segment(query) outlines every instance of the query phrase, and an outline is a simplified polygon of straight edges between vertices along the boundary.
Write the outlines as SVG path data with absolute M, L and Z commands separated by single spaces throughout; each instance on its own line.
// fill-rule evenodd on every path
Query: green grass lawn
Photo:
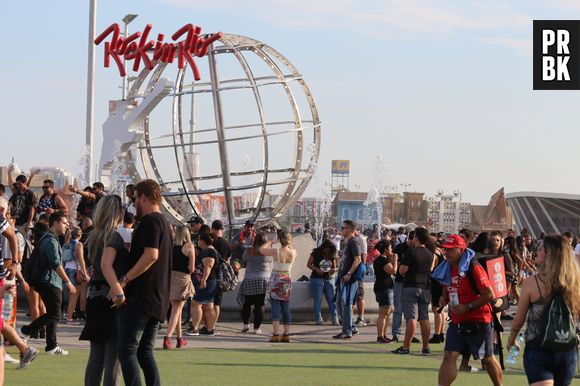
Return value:
M 394 345 L 379 345 L 370 343 L 324 344 L 264 344 L 263 348 L 251 349 L 197 349 L 189 347 L 184 350 L 156 350 L 155 354 L 164 385 L 384 385 L 408 385 L 419 386 L 436 384 L 438 369 L 441 362 L 442 347 L 434 351 L 431 357 L 412 355 L 403 356 L 387 353 L 387 349 L 395 349 Z M 88 355 L 88 350 L 70 350 L 69 357 L 55 357 L 41 354 L 27 371 L 15 371 L 15 365 L 6 365 L 5 384 L 10 385 L 82 385 L 85 365 Z M 487 373 L 475 374 L 459 373 L 456 385 L 490 385 Z M 508 370 L 504 375 L 504 385 L 527 385 L 523 370 Z M 14 348 L 9 348 L 8 352 L 15 356 Z M 580 380 L 575 380 L 575 384 L 580 384 Z

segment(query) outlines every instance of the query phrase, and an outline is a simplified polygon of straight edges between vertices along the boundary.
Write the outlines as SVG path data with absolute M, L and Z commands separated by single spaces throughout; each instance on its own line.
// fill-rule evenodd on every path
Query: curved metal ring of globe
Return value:
M 146 178 L 158 181 L 163 191 L 163 209 L 178 222 L 184 222 L 190 215 L 207 216 L 200 208 L 200 199 L 203 195 L 222 194 L 225 207 L 226 223 L 231 229 L 241 226 L 247 220 L 252 220 L 260 225 L 265 225 L 284 213 L 304 192 L 316 168 L 320 145 L 320 120 L 313 97 L 301 74 L 283 55 L 265 44 L 253 39 L 237 35 L 224 34 L 217 44 L 211 46 L 207 58 L 211 82 L 184 85 L 184 73 L 188 68 L 180 69 L 174 84 L 161 76 L 168 64 L 158 64 L 151 70 L 143 70 L 133 84 L 128 96 L 126 114 L 137 105 L 140 98 L 154 106 L 165 96 L 172 97 L 172 145 L 155 145 L 151 132 L 148 112 L 139 129 L 135 130 L 133 141 L 122 146 L 119 160 L 125 164 L 134 181 Z M 225 90 L 248 89 L 252 91 L 259 117 L 259 122 L 245 125 L 225 126 L 220 96 Z M 183 130 L 182 104 L 184 96 L 211 92 L 213 100 L 215 127 L 207 130 Z M 263 155 L 261 168 L 257 170 L 232 171 L 226 147 L 238 141 L 261 138 Z M 221 173 L 210 175 L 196 175 L 179 164 L 191 147 L 209 143 L 217 145 L 220 158 L 212 161 L 221 163 Z M 261 87 L 272 85 L 282 85 L 292 112 L 293 120 L 284 122 L 266 121 L 261 96 Z M 295 142 L 293 163 L 286 168 L 274 169 L 268 167 L 274 151 L 268 147 L 270 138 L 281 133 L 293 135 Z M 246 79 L 218 79 L 216 55 L 233 54 L 244 71 Z M 162 148 L 173 148 L 179 179 L 173 181 L 165 180 L 160 171 L 153 150 Z M 243 54 L 253 53 L 271 69 L 273 76 L 255 77 Z M 296 82 L 302 92 L 310 110 L 308 120 L 302 117 L 294 94 L 289 86 L 291 82 Z M 226 137 L 225 130 L 251 126 L 259 128 L 260 134 L 237 137 Z M 242 209 L 234 199 L 234 194 L 257 190 L 253 203 Z M 188 141 L 186 136 L 210 130 L 217 132 L 217 139 L 210 141 Z M 245 185 L 236 185 L 231 182 L 231 176 L 252 175 L 259 178 L 258 182 Z M 268 188 L 277 187 L 280 192 L 276 200 L 268 205 L 264 205 Z M 199 182 L 220 179 L 224 186 L 207 189 L 199 189 Z M 288 124 L 290 128 L 281 132 L 272 130 L 273 125 Z M 187 200 L 190 209 L 184 212 L 182 205 L 177 205 L 176 199 Z M 146 86 L 141 88 L 149 76 Z

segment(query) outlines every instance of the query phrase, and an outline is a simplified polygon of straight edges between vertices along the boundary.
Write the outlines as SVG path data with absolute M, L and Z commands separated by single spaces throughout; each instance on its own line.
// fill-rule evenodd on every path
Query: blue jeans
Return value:
M 336 305 L 334 301 L 334 296 L 335 288 L 333 279 L 311 278 L 310 281 L 310 286 L 313 298 L 314 317 L 316 321 L 322 320 L 321 307 L 322 297 L 323 293 L 328 304 L 331 317 L 334 321 L 338 319 L 337 314 Z
M 537 382 L 548 380 L 553 380 L 555 385 L 568 385 L 572 382 L 578 361 L 578 353 L 575 348 L 566 352 L 553 352 L 545 350 L 540 347 L 533 347 L 526 345 L 524 353 L 523 362 L 526 375 L 530 384 Z
M 402 303 L 402 296 L 403 282 L 394 282 L 394 309 L 392 323 L 392 334 L 394 338 L 401 334 L 402 314 L 403 310 Z
M 353 330 L 352 311 L 352 307 L 355 303 L 358 289 L 358 282 L 350 283 L 346 283 L 340 282 L 339 287 L 339 294 L 341 298 L 340 305 L 341 303 L 342 327 L 342 331 L 344 334 L 351 335 Z
M 282 313 L 282 320 L 284 325 L 291 325 L 290 302 L 288 301 L 283 301 L 276 299 L 271 299 L 271 317 L 272 321 L 280 321 L 280 313 Z
M 133 299 L 128 299 L 127 303 L 118 310 L 118 358 L 121 365 L 125 385 L 130 386 L 141 386 L 140 370 L 140 366 L 143 370 L 145 381 L 148 386 L 154 385 L 157 386 L 161 384 L 159 372 L 153 354 L 153 350 L 160 321 L 149 316 L 145 312 Z

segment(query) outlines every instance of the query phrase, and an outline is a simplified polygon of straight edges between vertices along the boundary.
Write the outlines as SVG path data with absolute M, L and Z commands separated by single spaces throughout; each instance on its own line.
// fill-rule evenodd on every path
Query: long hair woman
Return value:
M 215 333 L 213 329 L 209 330 L 214 325 L 215 319 L 214 300 L 218 291 L 217 282 L 217 269 L 220 257 L 213 245 L 213 240 L 211 236 L 208 232 L 203 232 L 199 234 L 198 245 L 201 249 L 195 260 L 195 278 L 194 282 L 195 290 L 195 295 L 193 296 L 191 309 L 194 334 L 200 334 L 213 336 Z M 206 324 L 205 330 L 200 330 L 199 326 L 203 316 Z
M 317 325 L 322 325 L 324 322 L 321 309 L 322 299 L 323 294 L 327 302 L 333 326 L 338 324 L 338 318 L 336 306 L 334 299 L 335 288 L 334 279 L 337 267 L 337 249 L 335 243 L 330 240 L 324 240 L 319 247 L 312 250 L 307 263 L 307 267 L 312 270 L 309 283 L 313 299 L 314 318 Z
M 291 244 L 291 236 L 289 232 L 282 230 L 278 232 L 278 240 L 281 246 L 278 250 L 261 247 L 260 252 L 265 255 L 271 255 L 274 259 L 272 271 L 268 285 L 270 295 L 273 332 L 270 342 L 283 342 L 287 343 L 290 342 L 289 337 L 291 321 L 290 306 L 290 300 L 292 289 L 292 285 L 290 273 L 297 252 Z M 280 322 L 281 318 L 283 323 L 283 334 L 280 336 Z
M 90 341 L 90 351 L 85 373 L 85 385 L 101 385 L 101 379 L 104 385 L 117 385 L 120 381 L 120 370 L 117 354 L 116 308 L 123 304 L 124 298 L 122 288 L 118 280 L 126 271 L 126 263 L 128 252 L 122 237 L 116 230 L 123 217 L 123 207 L 121 199 L 118 195 L 107 195 L 100 199 L 93 214 L 94 228 L 87 241 L 88 251 L 88 256 L 93 268 L 93 273 L 88 286 L 87 297 L 87 319 L 83 330 L 79 339 Z M 121 294 L 112 297 L 113 302 L 108 298 L 110 294 Z
M 244 278 L 241 284 L 239 292 L 237 297 L 238 303 L 242 305 L 242 313 L 243 325 L 242 332 L 245 333 L 249 331 L 249 322 L 253 306 L 254 308 L 253 334 L 261 334 L 260 327 L 264 317 L 264 305 L 268 282 L 272 268 L 273 257 L 265 255 L 260 251 L 263 247 L 270 248 L 274 240 L 268 241 L 266 234 L 262 232 L 256 233 L 252 247 L 247 249 L 242 258 L 246 265 Z
M 69 297 L 65 320 L 67 324 L 78 324 L 80 323 L 72 318 L 79 298 L 79 287 L 86 282 L 89 278 L 85 265 L 83 253 L 83 245 L 80 241 L 82 234 L 81 227 L 75 226 L 66 233 L 65 244 L 63 248 L 63 261 L 65 264 L 65 271 L 69 279 L 76 289 L 74 294 L 69 293 Z
M 570 385 L 578 362 L 578 354 L 575 348 L 562 352 L 547 351 L 540 346 L 545 334 L 546 324 L 544 318 L 546 310 L 554 294 L 562 294 L 574 318 L 578 318 L 580 314 L 580 267 L 567 241 L 560 235 L 545 236 L 538 248 L 536 264 L 539 270 L 524 281 L 516 314 L 512 324 L 508 347 L 516 345 L 515 340 L 527 317 L 527 325 L 525 338 L 526 342 L 523 361 L 526 374 L 530 385 L 538 386 L 551 385 Z
M 191 274 L 194 270 L 195 256 L 195 248 L 191 242 L 190 233 L 187 226 L 179 226 L 175 232 L 172 260 L 172 270 L 170 296 L 171 304 L 171 315 L 168 323 L 167 334 L 164 338 L 163 345 L 164 350 L 173 348 L 171 338 L 174 332 L 176 332 L 176 347 L 180 348 L 186 345 L 187 341 L 182 337 L 181 318 L 182 310 L 186 300 L 190 299 L 195 292 L 191 279 Z

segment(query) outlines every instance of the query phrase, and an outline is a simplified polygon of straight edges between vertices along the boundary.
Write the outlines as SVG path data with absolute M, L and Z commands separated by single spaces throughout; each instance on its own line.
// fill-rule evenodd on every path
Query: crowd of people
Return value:
M 26 369 L 38 354 L 22 337 L 46 339 L 45 354 L 65 356 L 69 353 L 58 344 L 58 323 L 83 324 L 80 340 L 90 341 L 90 355 L 85 371 L 85 385 L 117 385 L 122 377 L 126 385 L 140 385 L 142 370 L 147 385 L 157 385 L 161 382 L 153 351 L 160 324 L 167 322 L 162 349 L 180 349 L 188 344 L 184 336 L 216 336 L 224 293 L 237 285 L 242 326 L 239 333 L 262 334 L 266 302 L 271 304 L 272 343 L 290 343 L 292 282 L 291 273 L 297 254 L 288 230 L 257 229 L 249 219 L 234 240 L 224 238 L 224 224 L 219 219 L 206 226 L 204 218 L 195 216 L 179 227 L 169 223 L 161 212 L 161 187 L 149 179 L 126 187 L 127 203 L 117 194 L 107 194 L 101 182 L 81 190 L 71 187 L 72 192 L 79 195 L 78 206 L 70 209 L 56 192 L 52 180 L 43 181 L 43 195 L 37 199 L 28 187 L 30 179 L 23 175 L 10 182 L 11 198 L 4 197 L 4 187 L 0 185 L 0 223 L 1 243 L 0 278 L 1 336 L 19 349 L 18 368 Z M 526 345 L 524 363 L 530 384 L 551 379 L 557 384 L 570 384 L 578 359 L 576 349 L 558 353 L 557 359 L 545 360 L 549 354 L 538 341 L 547 328 L 543 318 L 555 293 L 563 296 L 573 318 L 578 318 L 580 309 L 580 243 L 570 234 L 533 237 L 529 232 L 479 232 L 463 229 L 456 234 L 431 233 L 425 228 L 391 230 L 374 228 L 365 232 L 354 222 L 346 219 L 338 231 L 325 232 L 323 239 L 311 252 L 306 265 L 312 272 L 308 279 L 313 301 L 313 319 L 317 325 L 325 324 L 322 301 L 326 300 L 330 323 L 342 329 L 331 338 L 348 341 L 366 324 L 364 282 L 374 277 L 373 291 L 379 308 L 376 326 L 378 344 L 400 343 L 392 354 L 409 355 L 412 343 L 421 343 L 421 355 L 430 355 L 432 344 L 444 344 L 444 356 L 439 373 L 439 385 L 450 385 L 457 376 L 457 360 L 461 356 L 460 371 L 476 371 L 469 359 L 479 360 L 495 386 L 503 384 L 501 365 L 495 357 L 501 350 L 501 320 L 513 320 L 508 347 L 519 346 L 517 338 L 527 316 Z M 31 322 L 16 329 L 16 284 L 21 285 L 27 297 Z M 501 259 L 500 284 L 505 287 L 503 299 L 494 290 L 494 281 L 483 262 L 487 258 Z M 3 363 L 12 359 L 4 352 L 0 378 L 3 382 Z M 237 283 L 238 273 L 244 269 L 243 281 Z M 430 314 L 435 322 L 431 332 Z M 421 339 L 414 337 L 418 327 Z M 63 302 L 63 290 L 69 299 Z

